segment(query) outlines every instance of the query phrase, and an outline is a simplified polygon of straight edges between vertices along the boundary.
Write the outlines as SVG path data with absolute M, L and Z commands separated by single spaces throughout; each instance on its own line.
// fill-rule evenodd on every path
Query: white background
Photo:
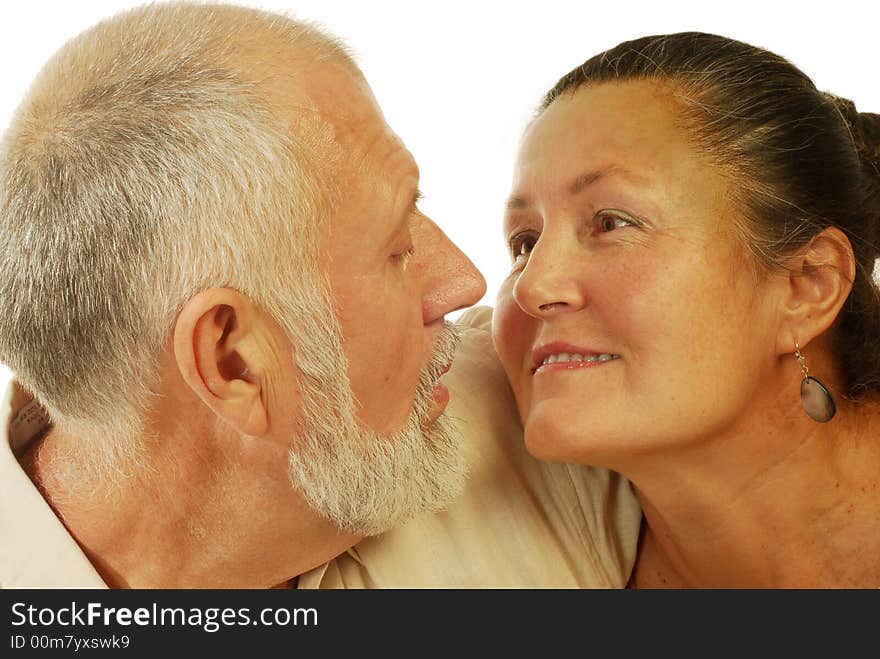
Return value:
M 421 206 L 473 260 L 487 278 L 488 292 L 482 303 L 491 304 L 509 265 L 500 231 L 501 211 L 509 186 L 512 164 L 518 139 L 542 94 L 563 74 L 592 55 L 629 38 L 687 30 L 714 32 L 762 46 L 789 58 L 815 80 L 818 87 L 853 99 L 861 110 L 880 112 L 877 17 L 867 9 L 873 2 L 840 1 L 831 3 L 753 1 L 704 2 L 662 1 L 615 2 L 536 0 L 529 2 L 414 2 L 333 0 L 286 0 L 241 3 L 290 12 L 299 17 L 316 20 L 350 43 L 390 123 L 419 161 L 425 198 Z M 62 43 L 95 22 L 139 1 L 51 2 L 0 2 L 0 125 L 4 130 L 11 114 L 39 68 Z M 0 365 L 0 392 L 7 376 Z

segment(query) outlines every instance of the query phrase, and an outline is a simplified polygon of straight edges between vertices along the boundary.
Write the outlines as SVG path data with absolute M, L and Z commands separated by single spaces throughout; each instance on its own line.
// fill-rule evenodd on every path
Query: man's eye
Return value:
M 534 232 L 522 232 L 511 237 L 509 243 L 510 250 L 513 261 L 513 268 L 518 268 L 523 267 L 533 249 L 537 243 L 538 237 Z
M 415 248 L 413 244 L 407 249 L 400 253 L 391 255 L 391 259 L 401 265 L 405 266 L 410 257 L 415 253 Z

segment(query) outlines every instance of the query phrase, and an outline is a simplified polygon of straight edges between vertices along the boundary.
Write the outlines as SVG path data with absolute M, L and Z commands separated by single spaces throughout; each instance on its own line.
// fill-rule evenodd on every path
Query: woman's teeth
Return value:
M 606 362 L 620 357 L 619 355 L 607 353 L 603 354 L 596 354 L 586 355 L 565 353 L 561 353 L 547 356 L 542 362 L 541 366 L 557 363 L 580 362 Z

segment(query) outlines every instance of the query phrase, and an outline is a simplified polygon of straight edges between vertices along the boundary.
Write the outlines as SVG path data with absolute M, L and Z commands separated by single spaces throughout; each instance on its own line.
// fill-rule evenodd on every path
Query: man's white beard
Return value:
M 459 339 L 457 330 L 447 322 L 430 362 L 421 372 L 412 410 L 405 428 L 387 437 L 361 426 L 357 419 L 357 403 L 351 388 L 335 315 L 327 304 L 324 319 L 311 308 L 312 320 L 318 320 L 308 328 L 300 327 L 296 342 L 302 401 L 299 427 L 290 452 L 289 472 L 292 484 L 314 509 L 343 529 L 358 535 L 377 535 L 420 512 L 440 510 L 463 489 L 467 466 L 462 447 L 449 419 L 443 415 L 430 423 L 425 423 L 433 389 L 444 369 L 452 360 Z

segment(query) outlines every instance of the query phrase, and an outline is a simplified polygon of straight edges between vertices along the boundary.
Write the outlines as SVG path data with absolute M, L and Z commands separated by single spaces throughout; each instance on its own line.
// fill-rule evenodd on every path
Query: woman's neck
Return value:
M 636 587 L 880 587 L 880 474 L 880 405 L 873 403 L 857 406 L 843 402 L 833 423 L 820 425 L 798 415 L 769 423 L 766 416 L 731 434 L 717 437 L 679 450 L 645 456 L 621 470 L 634 483 L 647 521 L 640 542 L 639 556 L 632 583 Z

